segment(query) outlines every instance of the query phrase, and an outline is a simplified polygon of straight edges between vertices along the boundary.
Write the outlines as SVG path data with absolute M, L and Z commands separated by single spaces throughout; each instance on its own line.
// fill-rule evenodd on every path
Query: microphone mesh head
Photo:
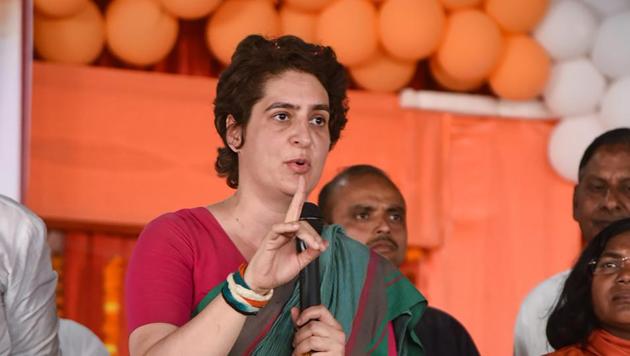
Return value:
M 304 220 L 308 222 L 315 230 L 319 234 L 321 234 L 324 225 L 323 216 L 319 207 L 315 204 L 309 202 L 305 202 L 302 209 L 300 220 Z
M 316 204 L 309 202 L 305 202 L 303 205 L 300 217 L 300 219 L 307 219 L 312 218 L 321 219 L 324 217 L 323 216 L 320 209 Z

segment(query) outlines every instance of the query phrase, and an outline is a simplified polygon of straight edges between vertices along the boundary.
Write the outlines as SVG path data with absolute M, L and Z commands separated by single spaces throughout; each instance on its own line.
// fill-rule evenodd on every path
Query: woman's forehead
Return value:
M 266 79 L 262 89 L 263 98 L 268 97 L 274 97 L 279 100 L 285 97 L 290 97 L 300 95 L 308 95 L 318 97 L 325 97 L 327 102 L 328 95 L 324 87 L 315 76 L 309 73 L 301 72 L 293 70 L 289 70 L 270 77 Z
M 602 254 L 610 252 L 626 252 L 630 253 L 630 231 L 626 231 L 610 239 L 607 244 Z

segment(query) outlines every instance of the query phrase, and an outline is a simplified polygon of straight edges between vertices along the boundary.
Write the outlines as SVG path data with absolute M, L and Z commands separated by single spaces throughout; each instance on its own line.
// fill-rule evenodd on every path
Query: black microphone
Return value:
M 319 258 L 316 258 L 303 269 L 299 275 L 301 311 L 309 307 L 321 304 L 320 289 Z M 308 222 L 319 235 L 321 235 L 324 224 L 323 218 L 320 210 L 318 206 L 309 202 L 305 202 L 301 211 L 300 219 Z M 298 253 L 307 249 L 307 244 L 298 237 L 296 240 L 297 249 Z

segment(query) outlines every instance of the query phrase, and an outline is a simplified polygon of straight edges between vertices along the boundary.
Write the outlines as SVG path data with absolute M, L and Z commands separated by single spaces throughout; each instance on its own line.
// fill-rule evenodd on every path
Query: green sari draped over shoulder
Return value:
M 346 355 L 388 355 L 388 323 L 392 321 L 396 342 L 398 355 L 423 355 L 422 345 L 414 330 L 426 307 L 427 301 L 408 279 L 392 264 L 362 244 L 347 237 L 339 225 L 331 225 L 324 228 L 322 235 L 329 243 L 328 249 L 320 256 L 321 300 L 343 328 L 346 335 Z M 297 278 L 291 282 L 274 290 L 274 294 L 271 300 L 256 316 L 249 317 L 229 355 L 292 355 L 292 342 L 295 330 L 290 317 L 290 308 L 299 305 L 299 286 L 296 282 Z M 193 316 L 197 314 L 216 297 L 221 294 L 222 283 L 211 290 L 195 309 Z

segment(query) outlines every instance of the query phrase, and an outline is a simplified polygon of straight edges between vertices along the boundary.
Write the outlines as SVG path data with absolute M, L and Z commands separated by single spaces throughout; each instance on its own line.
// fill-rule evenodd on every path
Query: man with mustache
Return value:
M 587 147 L 579 164 L 578 182 L 574 189 L 573 200 L 573 218 L 579 224 L 584 246 L 609 224 L 617 220 L 630 217 L 630 128 L 620 128 L 603 133 Z M 546 331 L 547 320 L 559 297 L 570 270 L 566 270 L 553 276 L 539 284 L 526 298 L 521 306 L 516 322 L 514 348 L 515 356 L 528 356 L 545 354 L 554 350 L 547 341 Z
M 370 165 L 355 165 L 345 169 L 324 186 L 319 195 L 319 201 L 325 220 L 329 223 L 343 226 L 348 236 L 365 244 L 397 266 L 404 262 L 407 244 L 406 207 L 404 198 L 397 187 L 383 171 Z M 441 355 L 480 355 L 467 330 L 454 318 L 445 312 L 428 306 L 415 331 L 423 344 L 426 356 Z

